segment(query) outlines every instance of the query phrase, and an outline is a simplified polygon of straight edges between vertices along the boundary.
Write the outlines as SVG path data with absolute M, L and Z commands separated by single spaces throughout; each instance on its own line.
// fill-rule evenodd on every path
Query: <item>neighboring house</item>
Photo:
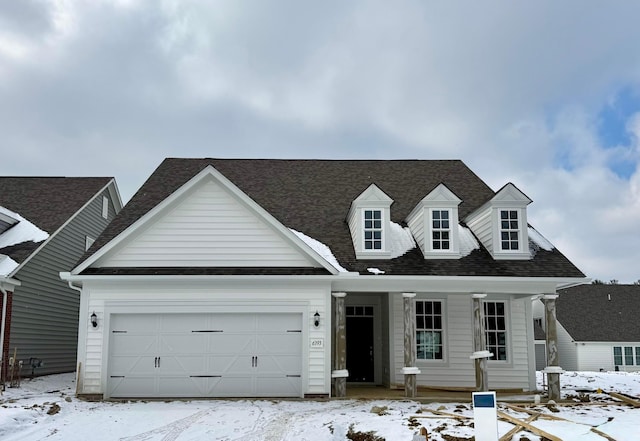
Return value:
M 640 293 L 640 285 L 598 284 L 588 284 L 560 290 L 557 305 L 558 346 L 560 357 L 559 364 L 563 369 L 573 371 L 598 371 L 603 370 L 640 371 Z M 534 311 L 538 312 L 542 310 L 541 305 L 534 305 Z
M 9 360 L 15 353 L 18 360 L 23 362 L 22 375 L 60 373 L 76 370 L 79 292 L 69 287 L 67 282 L 60 280 L 59 273 L 71 269 L 121 208 L 122 204 L 114 179 L 105 177 L 0 177 L 0 317 L 0 352 L 3 362 L 1 375 L 5 378 Z
M 343 383 L 404 387 L 405 380 L 417 380 L 417 386 L 475 388 L 474 357 L 488 357 L 488 385 L 494 389 L 536 390 L 532 296 L 555 293 L 558 288 L 585 282 L 584 275 L 526 222 L 529 199 L 511 183 L 494 192 L 460 161 L 258 160 L 166 159 L 141 187 L 73 271 L 60 275 L 82 290 L 80 311 L 78 393 L 117 397 L 197 397 L 322 396 L 343 394 Z M 473 327 L 482 323 L 487 346 L 478 351 Z

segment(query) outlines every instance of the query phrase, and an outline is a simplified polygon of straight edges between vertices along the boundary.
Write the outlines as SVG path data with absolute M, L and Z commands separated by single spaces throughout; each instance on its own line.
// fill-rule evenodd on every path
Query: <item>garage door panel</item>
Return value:
M 126 375 L 137 374 L 150 375 L 154 374 L 156 368 L 155 357 L 147 356 L 111 356 L 111 369 L 110 371 L 112 375 Z
M 256 384 L 256 396 L 266 397 L 287 396 L 295 397 L 299 396 L 301 388 L 301 378 L 296 376 L 275 376 L 271 377 L 265 376 L 257 377 Z
M 211 396 L 220 397 L 249 397 L 254 396 L 254 380 L 252 376 L 246 375 L 247 376 L 237 375 L 233 376 L 229 375 L 223 377 L 212 379 L 210 391 Z
M 130 333 L 113 333 L 111 337 L 111 349 L 112 353 L 123 354 L 133 354 L 137 355 L 158 352 L 158 340 L 156 335 L 134 335 Z
M 257 346 L 256 350 L 259 354 L 272 353 L 279 353 L 300 354 L 301 337 L 301 333 L 289 333 L 282 335 L 257 335 Z
M 151 397 L 156 395 L 156 381 L 154 377 L 150 377 L 128 376 L 129 377 L 117 378 L 110 378 L 109 384 L 110 396 L 115 397 Z
M 212 373 L 223 375 L 233 374 L 246 375 L 250 375 L 255 369 L 253 360 L 253 356 L 247 356 L 227 355 L 225 356 L 222 355 L 216 356 L 209 357 L 210 362 L 209 366 Z
M 158 382 L 158 395 L 164 397 L 202 397 L 207 395 L 208 378 L 193 377 L 185 376 L 172 376 L 168 375 L 159 377 Z
M 217 333 L 212 335 L 209 345 L 209 352 L 216 354 L 234 354 L 253 355 L 255 351 L 255 336 L 246 334 L 241 335 L 228 333 L 224 332 L 225 333 Z
M 255 314 L 214 314 L 210 325 L 217 330 L 221 330 L 226 333 L 253 334 L 255 323 Z
M 301 359 L 299 355 L 291 355 L 287 356 L 279 355 L 263 355 L 258 358 L 257 368 L 258 368 L 259 375 L 266 375 L 275 373 L 294 374 L 301 374 Z
M 206 358 L 201 355 L 185 355 L 177 357 L 173 356 L 164 355 L 160 357 L 159 364 L 161 370 L 159 373 L 160 375 L 183 374 L 188 376 L 190 374 L 197 374 L 202 375 L 207 372 Z
M 207 330 L 211 327 L 209 323 L 211 315 L 209 314 L 167 314 L 161 316 L 161 328 L 163 333 L 189 333 L 193 331 L 203 330 Z
M 199 333 L 191 333 L 189 330 L 189 334 L 163 334 L 160 336 L 159 347 L 159 351 L 164 354 L 175 353 L 187 353 L 191 352 L 195 349 L 204 352 L 208 345 L 208 338 L 205 334 Z
M 124 331 L 136 333 L 147 333 L 156 331 L 158 327 L 158 316 L 154 314 L 120 314 L 111 316 L 111 329 L 118 331 Z
M 257 316 L 256 323 L 256 331 L 260 334 L 264 332 L 285 332 L 293 330 L 296 331 L 300 331 L 302 324 L 302 318 L 301 314 L 262 314 Z

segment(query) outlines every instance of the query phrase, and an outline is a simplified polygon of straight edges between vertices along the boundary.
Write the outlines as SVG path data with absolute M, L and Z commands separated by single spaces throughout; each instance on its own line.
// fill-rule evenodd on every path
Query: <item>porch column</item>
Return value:
M 410 398 L 417 397 L 417 380 L 416 375 L 420 373 L 419 369 L 416 366 L 416 334 L 415 311 L 415 304 L 413 300 L 416 295 L 415 293 L 403 293 L 404 315 L 404 366 L 402 370 L 405 377 L 405 396 Z
M 549 400 L 560 401 L 560 375 L 563 371 L 559 364 L 557 340 L 556 305 L 557 294 L 553 294 L 547 294 L 543 295 L 543 302 L 545 306 L 546 339 L 547 359 L 547 365 L 543 372 L 547 374 L 548 384 L 548 390 Z
M 482 300 L 488 295 L 480 293 L 476 293 L 471 295 L 473 303 L 473 324 L 474 334 L 473 338 L 474 344 L 474 353 L 469 357 L 474 360 L 476 387 L 476 391 L 483 392 L 488 391 L 487 359 L 494 355 L 486 349 L 486 341 L 484 321 L 484 310 Z
M 346 396 L 346 380 L 348 376 L 348 371 L 346 365 L 346 319 L 345 302 L 346 292 L 334 292 L 332 295 L 334 299 L 334 333 L 335 337 L 334 352 L 334 369 L 332 372 L 332 378 L 334 378 L 334 382 L 335 396 L 341 398 Z

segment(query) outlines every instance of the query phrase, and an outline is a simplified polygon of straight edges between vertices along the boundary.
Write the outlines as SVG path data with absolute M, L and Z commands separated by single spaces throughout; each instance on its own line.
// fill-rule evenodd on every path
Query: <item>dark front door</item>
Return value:
M 348 382 L 374 382 L 374 329 L 373 306 L 347 306 L 346 310 L 347 356 L 347 369 L 349 373 Z

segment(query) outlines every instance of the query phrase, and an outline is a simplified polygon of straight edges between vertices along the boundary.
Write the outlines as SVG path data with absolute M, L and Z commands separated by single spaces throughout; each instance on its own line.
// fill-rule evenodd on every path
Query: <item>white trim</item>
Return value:
M 78 274 L 106 255 L 112 250 L 124 242 L 137 231 L 143 228 L 146 224 L 180 199 L 198 184 L 207 178 L 213 179 L 223 186 L 238 201 L 243 204 L 251 211 L 262 219 L 294 247 L 332 274 L 337 274 L 338 270 L 275 218 L 211 165 L 207 165 L 204 169 L 194 176 L 124 230 L 112 239 L 78 266 L 72 270 L 72 274 Z
M 494 354 L 487 350 L 482 350 L 484 351 L 477 351 L 472 354 L 469 358 L 471 359 L 490 358 L 494 355 Z
M 331 373 L 331 377 L 334 378 L 346 378 L 350 375 L 349 374 L 348 370 L 333 370 Z
M 416 297 L 416 293 L 414 292 L 404 292 L 403 294 L 402 292 L 402 297 L 405 298 L 412 298 Z
M 402 374 L 405 375 L 416 375 L 421 373 L 420 369 L 417 367 L 403 367 L 401 370 Z
M 101 214 L 104 219 L 108 219 L 109 207 L 109 198 L 103 195 L 102 200 L 102 210 Z
M 546 366 L 543 370 L 542 372 L 549 374 L 560 374 L 564 372 L 565 372 L 561 367 L 557 366 Z
M 61 231 L 70 223 L 89 205 L 100 195 L 106 190 L 113 191 L 110 187 L 112 183 L 115 187 L 115 179 L 111 179 L 108 183 L 97 192 L 78 210 L 71 216 L 54 232 L 49 235 L 48 239 L 42 242 L 40 246 L 35 250 L 19 265 L 6 277 L 12 277 L 16 274 L 38 253 Z M 117 199 L 121 200 L 116 186 L 115 191 L 117 194 Z

